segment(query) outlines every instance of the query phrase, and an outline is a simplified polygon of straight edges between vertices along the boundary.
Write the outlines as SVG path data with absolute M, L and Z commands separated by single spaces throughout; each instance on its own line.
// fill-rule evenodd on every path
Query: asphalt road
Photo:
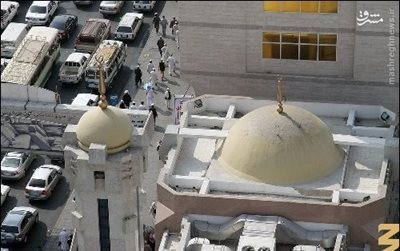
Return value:
M 33 172 L 33 169 L 44 163 L 44 159 L 40 158 L 33 162 L 30 169 L 24 178 L 16 182 L 10 181 L 1 181 L 5 184 L 10 186 L 11 190 L 9 196 L 6 200 L 1 208 L 1 221 L 9 211 L 16 206 L 31 206 L 39 209 L 40 222 L 32 230 L 28 238 L 28 242 L 25 246 L 11 247 L 10 250 L 32 251 L 39 245 L 43 244 L 45 240 L 47 231 L 53 228 L 74 186 L 71 170 L 63 170 L 63 176 L 49 200 L 29 203 L 24 194 L 24 189 Z M 74 51 L 73 47 L 75 39 L 80 30 L 88 18 L 103 18 L 102 14 L 98 12 L 99 8 L 100 0 L 88 7 L 76 7 L 72 1 L 62 1 L 56 14 L 73 14 L 78 16 L 78 23 L 77 27 L 69 39 L 61 44 L 61 55 L 58 61 L 53 67 L 53 72 L 45 88 L 54 91 L 58 90 L 61 96 L 61 103 L 70 103 L 77 93 L 87 93 L 92 91 L 85 87 L 84 82 L 78 85 L 62 86 L 58 83 L 57 78 L 60 67 L 70 53 Z M 122 68 L 113 82 L 112 89 L 108 91 L 107 96 L 116 95 L 120 96 L 123 91 L 130 85 L 134 84 L 134 75 L 133 70 L 137 63 L 139 57 L 150 35 L 152 17 L 154 12 L 161 12 L 166 2 L 158 2 L 153 12 L 149 13 L 144 13 L 145 18 L 141 28 L 135 40 L 127 43 L 127 58 Z M 114 32 L 121 17 L 127 12 L 133 11 L 133 5 L 131 1 L 126 1 L 123 7 L 122 12 L 115 16 L 107 16 L 106 18 L 112 21 L 112 33 Z M 25 15 L 32 1 L 19 1 L 20 5 L 19 14 L 12 22 L 20 22 L 24 23 Z
M 44 88 L 54 91 L 58 90 L 61 96 L 61 102 L 69 104 L 78 93 L 89 93 L 92 91 L 86 88 L 84 82 L 77 85 L 66 85 L 62 86 L 57 80 L 59 69 L 70 53 L 74 52 L 74 42 L 79 32 L 88 18 L 103 18 L 103 16 L 99 11 L 100 1 L 96 1 L 90 6 L 82 6 L 76 7 L 72 1 L 60 1 L 59 7 L 56 14 L 73 14 L 78 16 L 78 23 L 76 28 L 68 40 L 61 43 L 61 55 L 58 61 L 53 67 L 53 71 L 51 76 Z M 137 63 L 140 54 L 149 37 L 152 26 L 152 17 L 154 12 L 161 12 L 166 2 L 157 2 L 153 12 L 144 13 L 144 21 L 135 40 L 127 43 L 127 57 L 125 62 L 117 76 L 113 81 L 112 88 L 107 92 L 107 97 L 114 95 L 120 96 L 128 84 L 130 85 L 134 84 L 134 75 L 133 70 Z M 133 5 L 132 1 L 126 1 L 120 13 L 112 16 L 111 15 L 104 17 L 112 21 L 112 34 L 109 39 L 113 38 L 118 22 L 125 13 L 133 11 Z M 25 15 L 32 1 L 19 1 L 20 5 L 19 15 L 12 22 L 25 22 Z
M 13 208 L 17 206 L 27 206 L 39 209 L 39 223 L 33 228 L 28 236 L 28 243 L 23 246 L 10 247 L 10 250 L 32 251 L 36 247 L 43 244 L 45 240 L 47 231 L 51 229 L 55 224 L 73 188 L 74 184 L 71 170 L 67 169 L 63 169 L 63 176 L 60 180 L 49 199 L 44 201 L 34 201 L 30 203 L 28 199 L 24 195 L 24 191 L 25 187 L 33 173 L 34 169 L 45 163 L 43 157 L 38 157 L 31 165 L 25 176 L 21 180 L 15 181 L 2 180 L 3 184 L 10 186 L 11 190 L 9 196 L 5 201 L 1 208 L 1 222 L 5 218 L 6 214 Z M 62 167 L 62 165 L 58 164 Z

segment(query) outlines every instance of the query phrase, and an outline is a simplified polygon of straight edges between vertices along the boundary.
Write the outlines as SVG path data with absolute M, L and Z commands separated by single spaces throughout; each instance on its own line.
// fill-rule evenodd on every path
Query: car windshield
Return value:
M 19 231 L 18 232 L 18 227 L 16 226 L 11 226 L 3 225 L 1 226 L 1 230 L 2 232 L 11 233 L 18 233 Z
M 11 167 L 15 168 L 19 167 L 21 160 L 17 158 L 13 158 L 8 157 L 4 158 L 1 164 L 2 167 Z
M 29 181 L 29 186 L 34 187 L 44 188 L 45 186 L 45 180 L 39 179 L 31 179 L 30 183 Z
M 133 30 L 129 27 L 122 26 L 118 27 L 117 32 L 126 33 L 131 33 L 132 31 Z
M 60 19 L 56 17 L 57 18 L 53 18 L 55 19 L 51 22 L 50 27 L 55 28 L 61 31 L 63 31 L 65 27 L 65 21 L 64 19 Z
M 105 4 L 109 4 L 110 5 L 115 4 L 118 2 L 116 1 L 104 1 L 101 3 Z
M 44 6 L 31 6 L 30 11 L 30 12 L 35 13 L 42 13 L 40 14 L 46 13 L 46 7 Z

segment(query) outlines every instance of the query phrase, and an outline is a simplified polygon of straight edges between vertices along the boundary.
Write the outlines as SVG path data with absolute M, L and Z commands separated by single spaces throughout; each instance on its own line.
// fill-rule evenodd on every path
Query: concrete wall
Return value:
M 208 93 L 251 96 L 256 97 L 275 98 L 276 74 L 284 74 L 285 95 L 288 100 L 306 100 L 347 103 L 384 105 L 398 114 L 399 108 L 398 79 L 398 52 L 395 53 L 395 85 L 388 84 L 388 67 L 389 53 L 387 44 L 389 40 L 389 7 L 398 13 L 398 3 L 386 1 L 373 2 L 353 2 L 339 1 L 337 14 L 272 13 L 263 11 L 263 1 L 237 2 L 214 1 L 192 2 L 181 1 L 179 5 L 179 12 L 181 36 L 181 60 L 182 78 L 194 87 L 197 96 Z M 289 31 L 331 33 L 338 33 L 337 52 L 337 62 L 327 62 L 286 60 L 267 60 L 262 58 L 262 35 L 263 31 Z M 374 25 L 356 26 L 356 17 L 359 10 L 367 10 L 371 13 L 380 13 L 385 22 Z M 398 16 L 394 22 L 396 45 L 398 51 Z

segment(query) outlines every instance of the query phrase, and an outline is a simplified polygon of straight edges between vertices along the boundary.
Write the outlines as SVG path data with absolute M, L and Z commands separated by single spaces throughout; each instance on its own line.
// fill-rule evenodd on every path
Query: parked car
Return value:
M 118 14 L 121 10 L 123 6 L 125 1 L 101 1 L 99 9 L 99 12 L 103 14 L 104 15 L 114 14 Z
M 1 30 L 5 29 L 7 26 L 18 13 L 19 5 L 19 3 L 18 2 L 10 1 L 1 1 Z
M 25 20 L 28 24 L 35 25 L 46 25 L 50 23 L 52 18 L 54 15 L 58 7 L 58 1 L 34 1 L 28 10 L 26 15 Z
M 134 1 L 133 4 L 133 8 L 134 10 L 143 11 L 152 11 L 154 8 L 156 1 Z
M 104 39 L 108 38 L 111 32 L 111 21 L 107 19 L 93 18 L 89 18 L 81 30 L 76 39 L 74 47 L 75 51 L 92 53 Z
M 7 198 L 10 191 L 10 187 L 6 185 L 1 184 L 1 205 L 2 205 L 6 198 Z
M 1 55 L 2 57 L 11 58 L 18 47 L 19 45 L 25 37 L 28 32 L 29 28 L 27 24 L 23 23 L 19 23 L 11 22 L 4 31 L 1 35 Z
M 90 5 L 94 2 L 92 0 L 88 0 L 86 1 L 74 1 L 72 2 L 76 5 Z
M 115 37 L 116 39 L 125 40 L 133 40 L 136 36 L 143 22 L 143 14 L 141 13 L 126 13 L 122 18 L 118 25 L 115 33 Z
M 27 243 L 28 239 L 28 234 L 32 228 L 39 220 L 39 214 L 37 209 L 30 207 L 26 207 L 20 206 L 22 207 L 15 207 L 10 211 L 8 213 L 4 219 L 1 225 L 1 244 L 3 245 L 15 243 Z
M 68 39 L 70 35 L 76 27 L 77 26 L 78 18 L 76 15 L 72 15 L 68 14 L 68 15 L 56 15 L 50 24 L 49 27 L 55 28 L 59 30 L 59 35 L 61 40 L 63 40 Z
M 35 170 L 25 189 L 25 196 L 30 200 L 44 200 L 50 197 L 53 191 L 60 179 L 62 175 L 62 170 L 60 166 L 54 165 L 46 164 L 41 166 Z
M 21 152 L 9 152 L 4 156 L 1 162 L 1 175 L 2 179 L 12 179 L 16 180 L 21 178 L 24 177 L 26 172 L 30 166 L 32 162 L 36 157 L 35 155 Z
M 80 82 L 83 78 L 83 76 L 85 72 L 86 67 L 90 58 L 90 54 L 86 53 L 73 52 L 75 53 L 70 54 L 66 60 L 66 61 L 61 67 L 59 72 L 59 76 L 58 78 L 60 82 L 65 83 L 71 83 L 76 84 Z

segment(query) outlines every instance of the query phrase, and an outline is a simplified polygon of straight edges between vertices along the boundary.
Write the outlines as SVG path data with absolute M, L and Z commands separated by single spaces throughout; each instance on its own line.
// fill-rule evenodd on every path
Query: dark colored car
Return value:
M 22 243 L 26 244 L 28 240 L 28 234 L 34 225 L 39 222 L 39 217 L 38 210 L 34 208 L 28 207 L 15 207 L 7 214 L 1 225 L 1 242 L 2 246 L 15 243 Z
M 50 24 L 49 27 L 55 28 L 59 30 L 59 35 L 62 40 L 68 39 L 70 35 L 76 27 L 78 21 L 78 17 L 74 15 L 57 15 Z

